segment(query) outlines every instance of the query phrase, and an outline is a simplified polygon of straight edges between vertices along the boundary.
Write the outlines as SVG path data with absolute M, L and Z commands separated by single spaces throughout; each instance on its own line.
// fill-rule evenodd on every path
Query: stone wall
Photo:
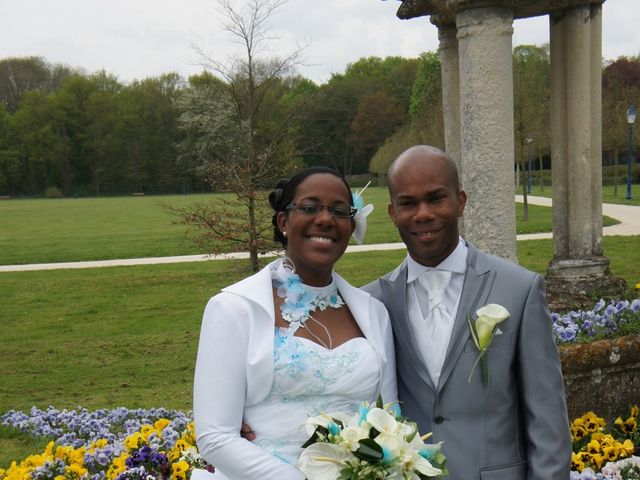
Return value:
M 617 416 L 627 414 L 631 405 L 636 404 L 640 405 L 640 335 L 630 335 L 625 337 L 595 341 L 590 343 L 560 346 L 559 351 L 565 383 L 568 410 L 570 421 L 589 411 L 594 411 L 597 415 L 605 418 L 611 424 Z

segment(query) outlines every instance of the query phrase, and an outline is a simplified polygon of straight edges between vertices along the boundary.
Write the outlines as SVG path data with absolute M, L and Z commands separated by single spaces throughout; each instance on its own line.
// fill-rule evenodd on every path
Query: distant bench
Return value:
M 0 195 L 0 200 L 7 200 L 11 199 L 11 196 L 7 195 Z
M 142 192 L 135 192 L 131 195 L 136 196 L 144 196 L 144 193 Z

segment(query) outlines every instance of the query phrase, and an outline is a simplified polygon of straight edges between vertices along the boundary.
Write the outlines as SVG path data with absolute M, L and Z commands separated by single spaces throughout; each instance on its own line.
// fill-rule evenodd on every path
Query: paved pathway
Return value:
M 0 272 L 87 268 L 174 263 L 194 262 L 227 259 L 244 259 L 249 257 L 248 252 L 239 252 L 217 255 L 195 255 L 106 260 L 96 261 L 52 263 L 0 266 Z M 603 228 L 603 235 L 621 235 L 625 236 L 640 235 L 640 207 L 615 204 L 603 204 L 603 214 L 619 220 L 620 224 Z M 403 243 L 384 243 L 386 244 L 352 245 L 347 248 L 347 252 L 354 252 L 378 250 L 394 250 L 406 248 Z M 523 234 L 517 236 L 517 240 L 552 238 L 551 232 Z M 551 198 L 530 196 L 527 201 L 531 204 L 546 206 L 552 206 Z M 522 203 L 523 197 L 517 194 L 516 201 Z M 278 255 L 282 252 L 274 252 L 264 256 L 273 256 Z

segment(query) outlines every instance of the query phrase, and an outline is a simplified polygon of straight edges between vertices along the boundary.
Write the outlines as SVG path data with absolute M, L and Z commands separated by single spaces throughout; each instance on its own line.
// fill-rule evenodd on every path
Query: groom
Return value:
M 561 369 L 553 337 L 542 277 L 514 264 L 482 252 L 459 237 L 458 222 L 466 204 L 466 193 L 460 190 L 456 165 L 446 153 L 434 147 L 421 145 L 408 149 L 395 160 L 388 172 L 390 200 L 388 212 L 408 249 L 408 256 L 397 268 L 364 288 L 386 305 L 392 321 L 396 347 L 399 398 L 405 415 L 418 422 L 422 433 L 433 431 L 433 441 L 442 441 L 451 480 L 565 480 L 569 477 L 571 445 Z M 475 321 L 477 309 L 492 303 L 499 304 L 510 312 L 509 318 L 499 324 L 488 353 L 489 384 L 483 385 L 480 365 L 468 380 L 478 351 L 469 332 L 468 317 Z

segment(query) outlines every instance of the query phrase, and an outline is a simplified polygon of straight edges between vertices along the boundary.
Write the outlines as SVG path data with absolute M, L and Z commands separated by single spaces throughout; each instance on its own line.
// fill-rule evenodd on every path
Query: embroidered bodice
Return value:
M 374 401 L 380 375 L 374 350 L 367 339 L 363 337 L 354 338 L 331 350 L 305 338 L 287 335 L 286 329 L 276 328 L 274 351 L 275 371 L 271 392 L 262 402 L 245 408 L 245 420 L 253 429 L 256 434 L 255 443 L 284 461 L 294 465 L 301 451 L 300 446 L 309 438 L 303 425 L 307 418 L 322 413 L 337 411 L 355 412 L 362 400 Z

